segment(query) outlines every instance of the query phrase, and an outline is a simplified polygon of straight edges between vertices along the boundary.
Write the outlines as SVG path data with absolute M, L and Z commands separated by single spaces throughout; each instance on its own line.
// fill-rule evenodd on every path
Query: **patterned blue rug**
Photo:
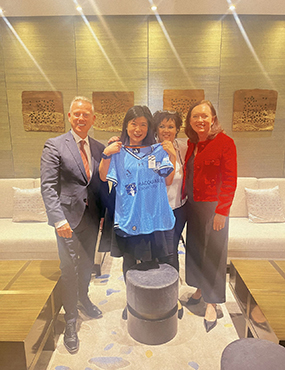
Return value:
M 126 293 L 122 270 L 122 259 L 114 258 L 107 255 L 102 268 L 102 275 L 93 279 L 90 285 L 90 298 L 103 312 L 103 318 L 96 320 L 91 320 L 81 314 L 78 323 L 78 333 L 80 344 L 78 353 L 73 355 L 69 354 L 63 345 L 63 334 L 59 339 L 56 348 L 46 370 L 96 370 L 100 369 L 113 370 L 126 368 L 132 370 L 149 370 L 153 369 L 160 370 L 219 370 L 222 351 L 230 342 L 239 339 L 225 304 L 219 305 L 220 318 L 216 327 L 207 334 L 204 328 L 203 323 L 203 314 L 206 306 L 203 301 L 194 308 L 183 306 L 194 290 L 184 283 L 184 249 L 182 244 L 179 248 L 180 254 L 180 282 L 179 297 L 184 309 L 183 319 L 178 320 L 178 330 L 176 336 L 170 341 L 161 345 L 147 345 L 139 343 L 128 334 L 127 322 L 122 319 L 122 312 L 126 304 Z M 228 287 L 227 294 L 229 300 L 234 300 Z

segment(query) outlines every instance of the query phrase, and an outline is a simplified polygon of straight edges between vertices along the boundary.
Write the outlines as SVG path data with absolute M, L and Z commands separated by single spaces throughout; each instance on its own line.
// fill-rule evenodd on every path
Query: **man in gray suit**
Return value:
M 66 326 L 64 336 L 64 345 L 70 353 L 77 353 L 79 344 L 76 328 L 76 322 L 78 314 L 77 307 L 91 318 L 98 318 L 102 316 L 102 312 L 89 300 L 88 291 L 93 265 L 96 242 L 101 218 L 103 217 L 104 211 L 103 198 L 108 193 L 107 185 L 99 179 L 98 170 L 104 145 L 86 135 L 96 119 L 92 102 L 84 97 L 75 97 L 71 104 L 68 118 L 72 128 L 69 132 L 49 140 L 45 143 L 41 159 L 41 190 L 47 213 L 49 224 L 55 227 L 59 253 L 61 273 L 62 299 L 65 315 Z

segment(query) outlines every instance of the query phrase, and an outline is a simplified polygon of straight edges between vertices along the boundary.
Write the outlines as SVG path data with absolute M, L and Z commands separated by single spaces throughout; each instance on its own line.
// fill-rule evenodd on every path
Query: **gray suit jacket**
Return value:
M 65 134 L 47 140 L 44 147 L 41 159 L 41 189 L 43 198 L 46 208 L 49 224 L 54 226 L 56 222 L 67 219 L 72 229 L 76 228 L 80 222 L 84 213 L 87 203 L 94 220 L 99 225 L 100 220 L 104 215 L 105 208 L 104 203 L 108 193 L 108 188 L 107 183 L 103 183 L 99 177 L 99 165 L 101 158 L 101 154 L 104 149 L 104 145 L 89 137 L 91 155 L 92 177 L 88 183 L 82 160 L 76 143 L 70 130 Z

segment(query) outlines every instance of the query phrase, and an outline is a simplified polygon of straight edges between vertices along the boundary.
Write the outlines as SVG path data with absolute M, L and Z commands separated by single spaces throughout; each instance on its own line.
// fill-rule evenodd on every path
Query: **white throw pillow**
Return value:
M 13 204 L 13 214 L 12 221 L 15 222 L 30 221 L 45 222 L 47 221 L 47 217 L 43 200 L 41 194 L 40 187 L 36 188 L 28 189 L 21 189 L 13 186 L 14 193 Z
M 247 203 L 249 221 L 257 223 L 276 222 L 285 222 L 285 218 L 283 210 L 282 201 L 280 196 L 279 187 L 277 186 L 270 189 L 251 189 L 245 188 L 246 199 Z

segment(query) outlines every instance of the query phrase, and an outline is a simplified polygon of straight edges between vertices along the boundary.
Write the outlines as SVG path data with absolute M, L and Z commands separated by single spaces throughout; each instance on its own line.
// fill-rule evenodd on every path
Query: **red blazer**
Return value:
M 223 133 L 219 133 L 214 139 L 197 143 L 198 150 L 194 160 L 193 193 L 194 201 L 219 201 L 215 211 L 215 212 L 222 215 L 228 216 L 233 199 L 237 183 L 237 161 L 236 148 L 233 140 Z M 185 188 L 186 169 L 188 161 L 194 151 L 195 145 L 188 140 L 188 149 L 186 155 L 184 169 L 183 192 Z

